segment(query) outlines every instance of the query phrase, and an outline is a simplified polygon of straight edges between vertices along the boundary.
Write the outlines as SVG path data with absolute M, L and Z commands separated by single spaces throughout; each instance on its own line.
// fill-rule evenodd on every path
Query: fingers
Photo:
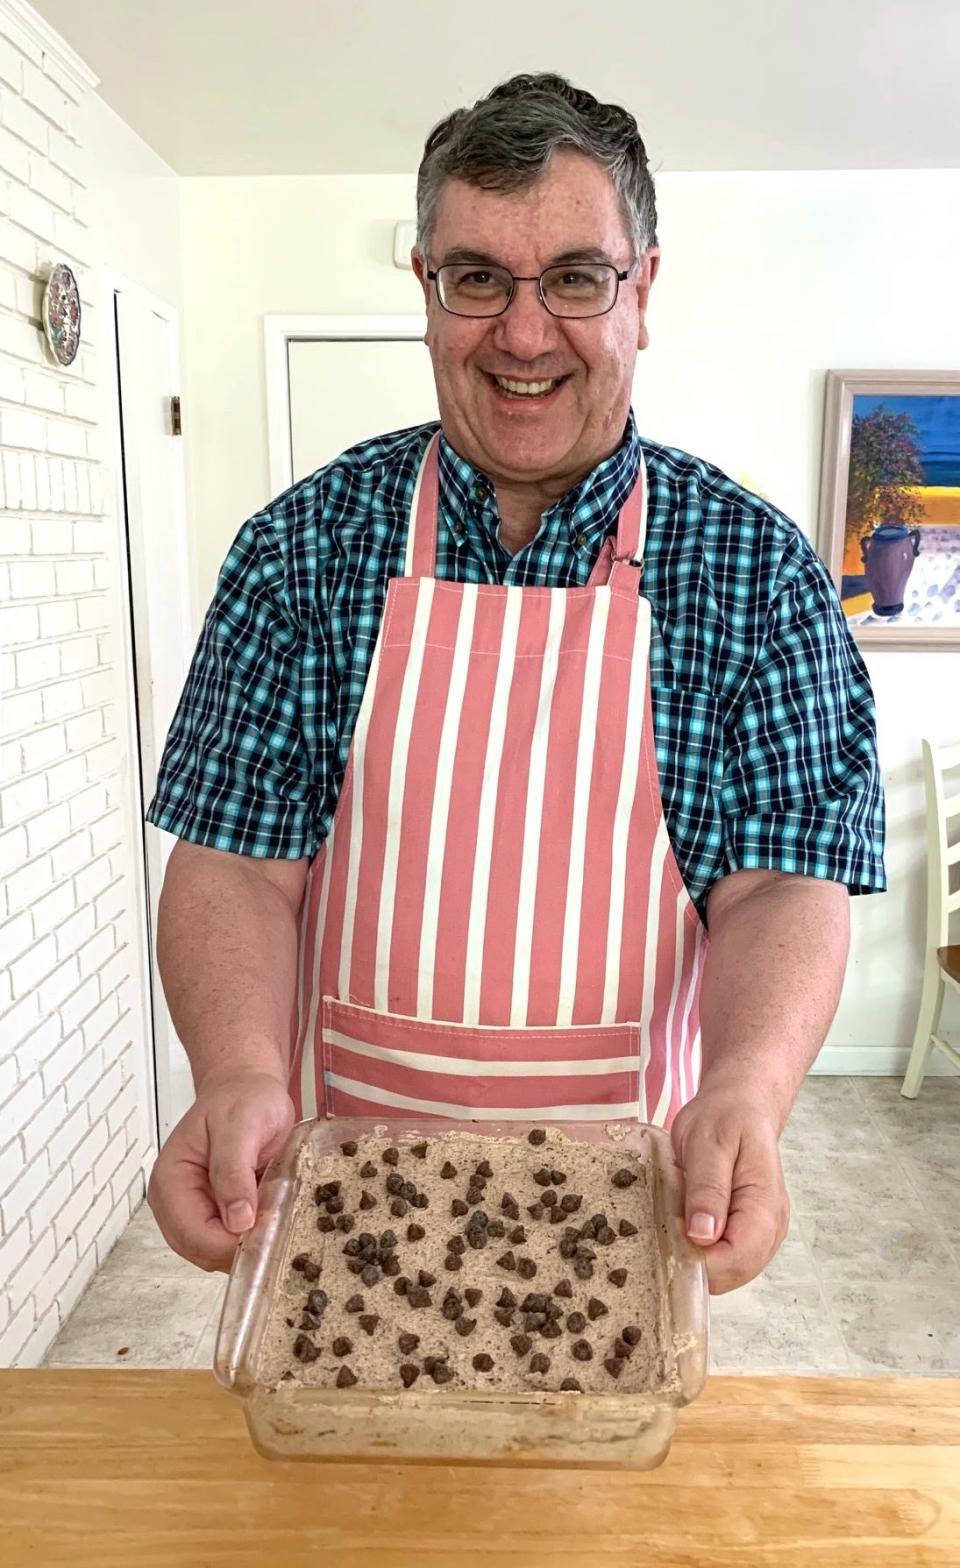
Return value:
M 228 1272 L 232 1265 L 238 1239 L 224 1228 L 215 1202 L 209 1188 L 205 1167 L 177 1154 L 168 1142 L 155 1164 L 148 1188 L 147 1198 L 162 1233 L 170 1248 L 203 1270 Z
M 282 1102 L 269 1093 L 253 1096 L 243 1093 L 233 1098 L 220 1096 L 207 1112 L 206 1121 L 209 1149 L 209 1184 L 224 1230 L 238 1236 L 253 1225 L 257 1207 L 257 1173 L 278 1146 L 290 1123 L 286 1110 L 287 1096 L 282 1093 Z
M 724 1236 L 704 1254 L 711 1295 L 720 1295 L 742 1287 L 760 1274 L 778 1250 L 789 1229 L 789 1202 L 785 1191 L 769 1185 L 734 1189 Z
M 689 1122 L 676 1138 L 685 1180 L 685 1220 L 687 1236 L 698 1245 L 709 1246 L 722 1236 L 727 1222 L 734 1168 L 739 1148 L 739 1135 L 725 1136 L 722 1127 L 706 1118 L 700 1118 Z

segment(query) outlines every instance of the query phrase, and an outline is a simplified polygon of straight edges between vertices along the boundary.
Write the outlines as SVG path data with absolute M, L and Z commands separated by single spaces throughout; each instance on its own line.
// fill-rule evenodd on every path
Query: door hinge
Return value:
M 172 396 L 170 400 L 171 422 L 171 433 L 177 437 L 182 434 L 181 411 L 181 400 L 179 396 Z

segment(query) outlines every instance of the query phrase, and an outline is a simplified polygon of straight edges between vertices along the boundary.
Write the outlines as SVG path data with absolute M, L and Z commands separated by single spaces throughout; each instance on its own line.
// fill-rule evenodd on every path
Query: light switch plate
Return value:
M 416 242 L 416 222 L 400 222 L 395 225 L 394 240 L 394 265 L 399 268 L 411 270 L 410 252 Z

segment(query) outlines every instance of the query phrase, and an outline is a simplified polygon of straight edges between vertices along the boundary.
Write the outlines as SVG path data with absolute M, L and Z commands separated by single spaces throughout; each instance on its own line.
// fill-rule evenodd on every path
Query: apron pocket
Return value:
M 639 1023 L 518 1028 L 433 1021 L 380 1012 L 327 996 L 322 999 L 322 1055 L 326 1106 L 328 1116 L 409 1115 L 483 1120 L 581 1120 L 638 1119 L 641 1073 Z

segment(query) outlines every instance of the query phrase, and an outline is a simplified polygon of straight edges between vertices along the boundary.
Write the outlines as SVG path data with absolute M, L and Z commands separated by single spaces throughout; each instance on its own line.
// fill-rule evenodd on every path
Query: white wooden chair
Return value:
M 960 866 L 960 834 L 954 833 L 955 842 L 950 844 L 950 820 L 960 818 L 960 777 L 955 777 L 951 786 L 944 776 L 950 773 L 960 774 L 960 744 L 942 745 L 922 740 L 926 799 L 928 888 L 926 946 L 923 989 L 915 1037 L 901 1092 L 904 1097 L 915 1098 L 922 1082 L 933 1047 L 938 1049 L 960 1068 L 960 1051 L 938 1033 L 943 1000 L 948 986 L 960 993 L 960 945 L 949 944 L 950 915 L 960 909 L 960 885 L 950 893 L 950 868 Z

